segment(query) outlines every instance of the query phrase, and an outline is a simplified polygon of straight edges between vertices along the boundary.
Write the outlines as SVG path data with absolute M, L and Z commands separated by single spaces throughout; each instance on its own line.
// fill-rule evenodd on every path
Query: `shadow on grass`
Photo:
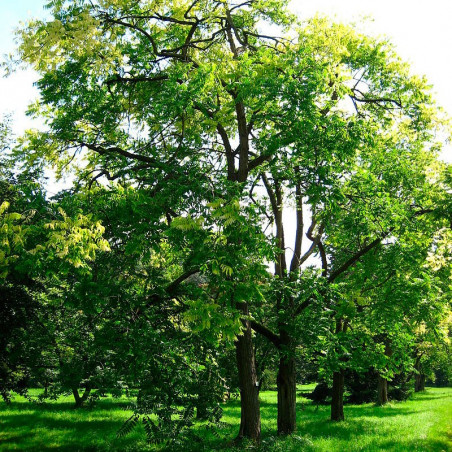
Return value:
M 93 429 L 111 429 L 114 427 L 121 425 L 121 420 L 111 421 L 107 417 L 103 417 L 100 419 L 87 420 L 56 418 L 42 414 L 18 414 L 6 419 L 2 420 L 2 428 L 14 428 L 20 426 L 29 426 L 33 429 L 42 428 L 46 428 L 51 430 L 60 429 L 65 430 L 69 428 L 78 431 L 83 430 L 87 431 Z
M 128 415 L 121 407 L 129 404 L 113 401 L 101 401 L 94 407 L 75 408 L 74 404 L 70 402 L 32 403 L 27 401 L 15 401 L 8 405 L 0 404 L 0 451 L 11 450 L 36 451 L 46 450 L 79 451 L 112 450 L 141 450 L 142 446 L 136 449 L 133 448 L 133 443 L 137 444 L 140 434 L 135 434 L 128 438 L 116 438 L 116 433 Z M 141 430 L 141 438 L 144 438 L 144 434 Z M 132 448 L 127 446 L 131 444 Z
M 432 396 L 429 394 L 428 393 L 422 394 L 417 393 L 416 398 L 417 401 L 427 401 L 438 400 L 448 398 L 450 398 L 450 395 L 447 394 L 435 396 Z M 413 399 L 408 399 L 411 400 Z
M 421 451 L 425 452 L 430 451 L 443 451 L 445 452 L 450 450 L 450 442 L 433 439 L 429 439 L 410 441 L 404 441 L 402 437 L 399 441 L 385 441 L 379 442 L 378 447 L 383 451 L 389 451 L 398 452 L 402 450 L 405 451 Z
M 10 406 L 0 405 L 0 450 L 36 450 L 88 451 L 102 450 L 133 451 L 156 450 L 146 445 L 142 425 L 129 436 L 117 439 L 115 434 L 129 414 L 122 409 L 131 405 L 128 401 L 111 399 L 98 401 L 94 407 L 76 409 L 71 401 L 34 404 L 24 401 L 14 401 Z M 299 400 L 297 406 L 297 434 L 291 437 L 276 437 L 277 407 L 274 394 L 263 394 L 261 402 L 262 432 L 262 446 L 257 450 L 268 451 L 354 450 L 379 451 L 447 451 L 450 447 L 446 437 L 427 438 L 416 440 L 409 436 L 405 439 L 402 432 L 400 437 L 385 435 L 390 432 L 396 416 L 408 416 L 416 412 L 411 403 L 398 403 L 384 408 L 371 405 L 345 405 L 346 421 L 339 423 L 330 421 L 330 408 Z M 190 438 L 167 447 L 159 446 L 157 450 L 190 452 L 219 451 L 238 451 L 247 450 L 247 445 L 236 445 L 232 442 L 238 432 L 240 421 L 240 400 L 232 400 L 223 405 L 225 425 L 217 429 L 206 429 L 205 425 L 197 424 Z M 416 395 L 416 401 L 421 403 L 450 397 L 450 394 L 439 393 L 435 395 L 426 393 Z M 334 443 L 334 448 L 327 448 Z

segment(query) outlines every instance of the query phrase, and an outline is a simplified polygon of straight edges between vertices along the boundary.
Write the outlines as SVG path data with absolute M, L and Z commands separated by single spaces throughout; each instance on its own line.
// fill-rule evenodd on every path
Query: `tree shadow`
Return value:
M 449 396 L 446 392 L 444 395 L 434 396 L 433 396 L 429 394 L 424 394 L 416 393 L 416 400 L 421 401 L 427 401 L 444 399 L 446 398 L 450 398 L 450 394 Z
M 100 450 L 125 450 L 126 443 L 132 445 L 140 435 L 139 432 L 127 438 L 116 438 L 116 435 L 124 420 L 124 411 L 114 403 L 108 403 L 97 411 L 88 407 L 76 408 L 71 402 L 33 403 L 20 401 L 14 402 L 4 407 L 0 405 L 0 450 L 31 450 L 35 451 L 48 450 L 79 451 Z M 140 431 L 141 437 L 144 438 L 144 432 Z M 109 447 L 113 443 L 115 447 Z M 122 413 L 119 417 L 118 412 Z

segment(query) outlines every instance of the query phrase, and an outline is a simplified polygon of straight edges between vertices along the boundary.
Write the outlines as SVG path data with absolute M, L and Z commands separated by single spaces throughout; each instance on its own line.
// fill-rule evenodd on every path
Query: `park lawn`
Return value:
M 406 402 L 392 403 L 384 407 L 377 407 L 371 404 L 345 406 L 346 422 L 339 423 L 329 422 L 329 406 L 316 406 L 306 399 L 299 397 L 297 414 L 298 430 L 292 437 L 276 438 L 276 392 L 266 391 L 261 393 L 262 423 L 262 443 L 258 450 L 267 451 L 348 451 L 452 451 L 452 388 L 429 388 L 425 393 L 416 394 Z M 72 397 L 62 397 L 57 401 L 39 405 L 31 404 L 17 395 L 10 407 L 0 401 L 0 450 L 40 451 L 45 450 L 89 451 L 102 450 L 131 451 L 164 450 L 166 448 L 147 445 L 143 429 L 141 425 L 126 437 L 117 438 L 116 433 L 124 421 L 130 416 L 131 412 L 127 409 L 129 402 L 126 398 L 116 399 L 110 398 L 101 400 L 93 407 L 74 409 Z M 203 451 L 223 450 L 234 451 L 258 448 L 245 444 L 235 448 L 231 440 L 237 432 L 240 419 L 239 400 L 232 400 L 224 405 L 223 427 L 215 434 L 200 424 L 196 432 L 202 440 L 191 439 L 177 446 L 173 445 L 165 450 Z

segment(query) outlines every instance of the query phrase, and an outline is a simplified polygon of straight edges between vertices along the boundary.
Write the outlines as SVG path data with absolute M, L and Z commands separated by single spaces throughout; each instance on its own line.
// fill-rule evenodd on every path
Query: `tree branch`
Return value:
M 101 146 L 90 143 L 82 142 L 81 141 L 80 146 L 84 146 L 89 149 L 103 155 L 114 154 L 118 154 L 124 157 L 135 160 L 144 162 L 149 164 L 153 167 L 163 169 L 167 169 L 167 166 L 163 163 L 151 157 L 146 156 L 138 154 L 135 154 L 118 147 L 114 147 L 104 148 Z
M 254 320 L 250 320 L 250 325 L 253 330 L 263 336 L 271 342 L 279 349 L 281 345 L 281 341 L 279 336 L 263 325 L 259 323 Z
M 172 282 L 167 286 L 165 290 L 169 295 L 173 295 L 175 291 L 180 284 L 191 276 L 199 272 L 199 268 L 195 268 L 188 270 L 177 278 L 177 279 Z
M 389 235 L 393 228 L 390 229 L 390 230 L 381 236 L 375 239 L 349 259 L 336 270 L 332 272 L 328 278 L 328 282 L 332 282 L 339 276 L 343 273 L 350 267 L 354 265 L 359 259 L 371 250 L 380 244 L 383 239 Z

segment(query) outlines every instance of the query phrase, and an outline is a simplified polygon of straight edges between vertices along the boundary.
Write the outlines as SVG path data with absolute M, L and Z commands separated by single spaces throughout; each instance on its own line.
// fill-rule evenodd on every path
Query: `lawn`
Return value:
M 276 424 L 276 392 L 268 391 L 261 393 L 262 423 L 262 443 L 258 450 L 275 451 L 348 451 L 452 451 L 452 388 L 429 388 L 425 393 L 417 394 L 406 402 L 392 403 L 384 407 L 376 407 L 372 404 L 358 405 L 345 405 L 346 422 L 338 423 L 329 422 L 329 406 L 316 406 L 306 399 L 299 397 L 298 410 L 298 432 L 290 438 L 275 438 Z M 134 451 L 157 450 L 146 444 L 144 432 L 141 425 L 126 437 L 117 438 L 116 433 L 124 420 L 130 416 L 127 399 L 103 399 L 94 406 L 75 410 L 71 397 L 61 398 L 57 401 L 39 405 L 31 404 L 17 395 L 10 406 L 0 401 L 0 450 L 40 451 L 44 450 L 91 451 L 99 450 Z M 233 400 L 225 404 L 223 419 L 226 423 L 216 436 L 199 424 L 197 433 L 204 439 L 198 442 L 192 440 L 179 446 L 183 451 L 244 450 L 252 447 L 245 444 L 235 448 L 231 441 L 238 430 L 240 419 L 239 401 Z M 178 449 L 173 445 L 170 450 Z

